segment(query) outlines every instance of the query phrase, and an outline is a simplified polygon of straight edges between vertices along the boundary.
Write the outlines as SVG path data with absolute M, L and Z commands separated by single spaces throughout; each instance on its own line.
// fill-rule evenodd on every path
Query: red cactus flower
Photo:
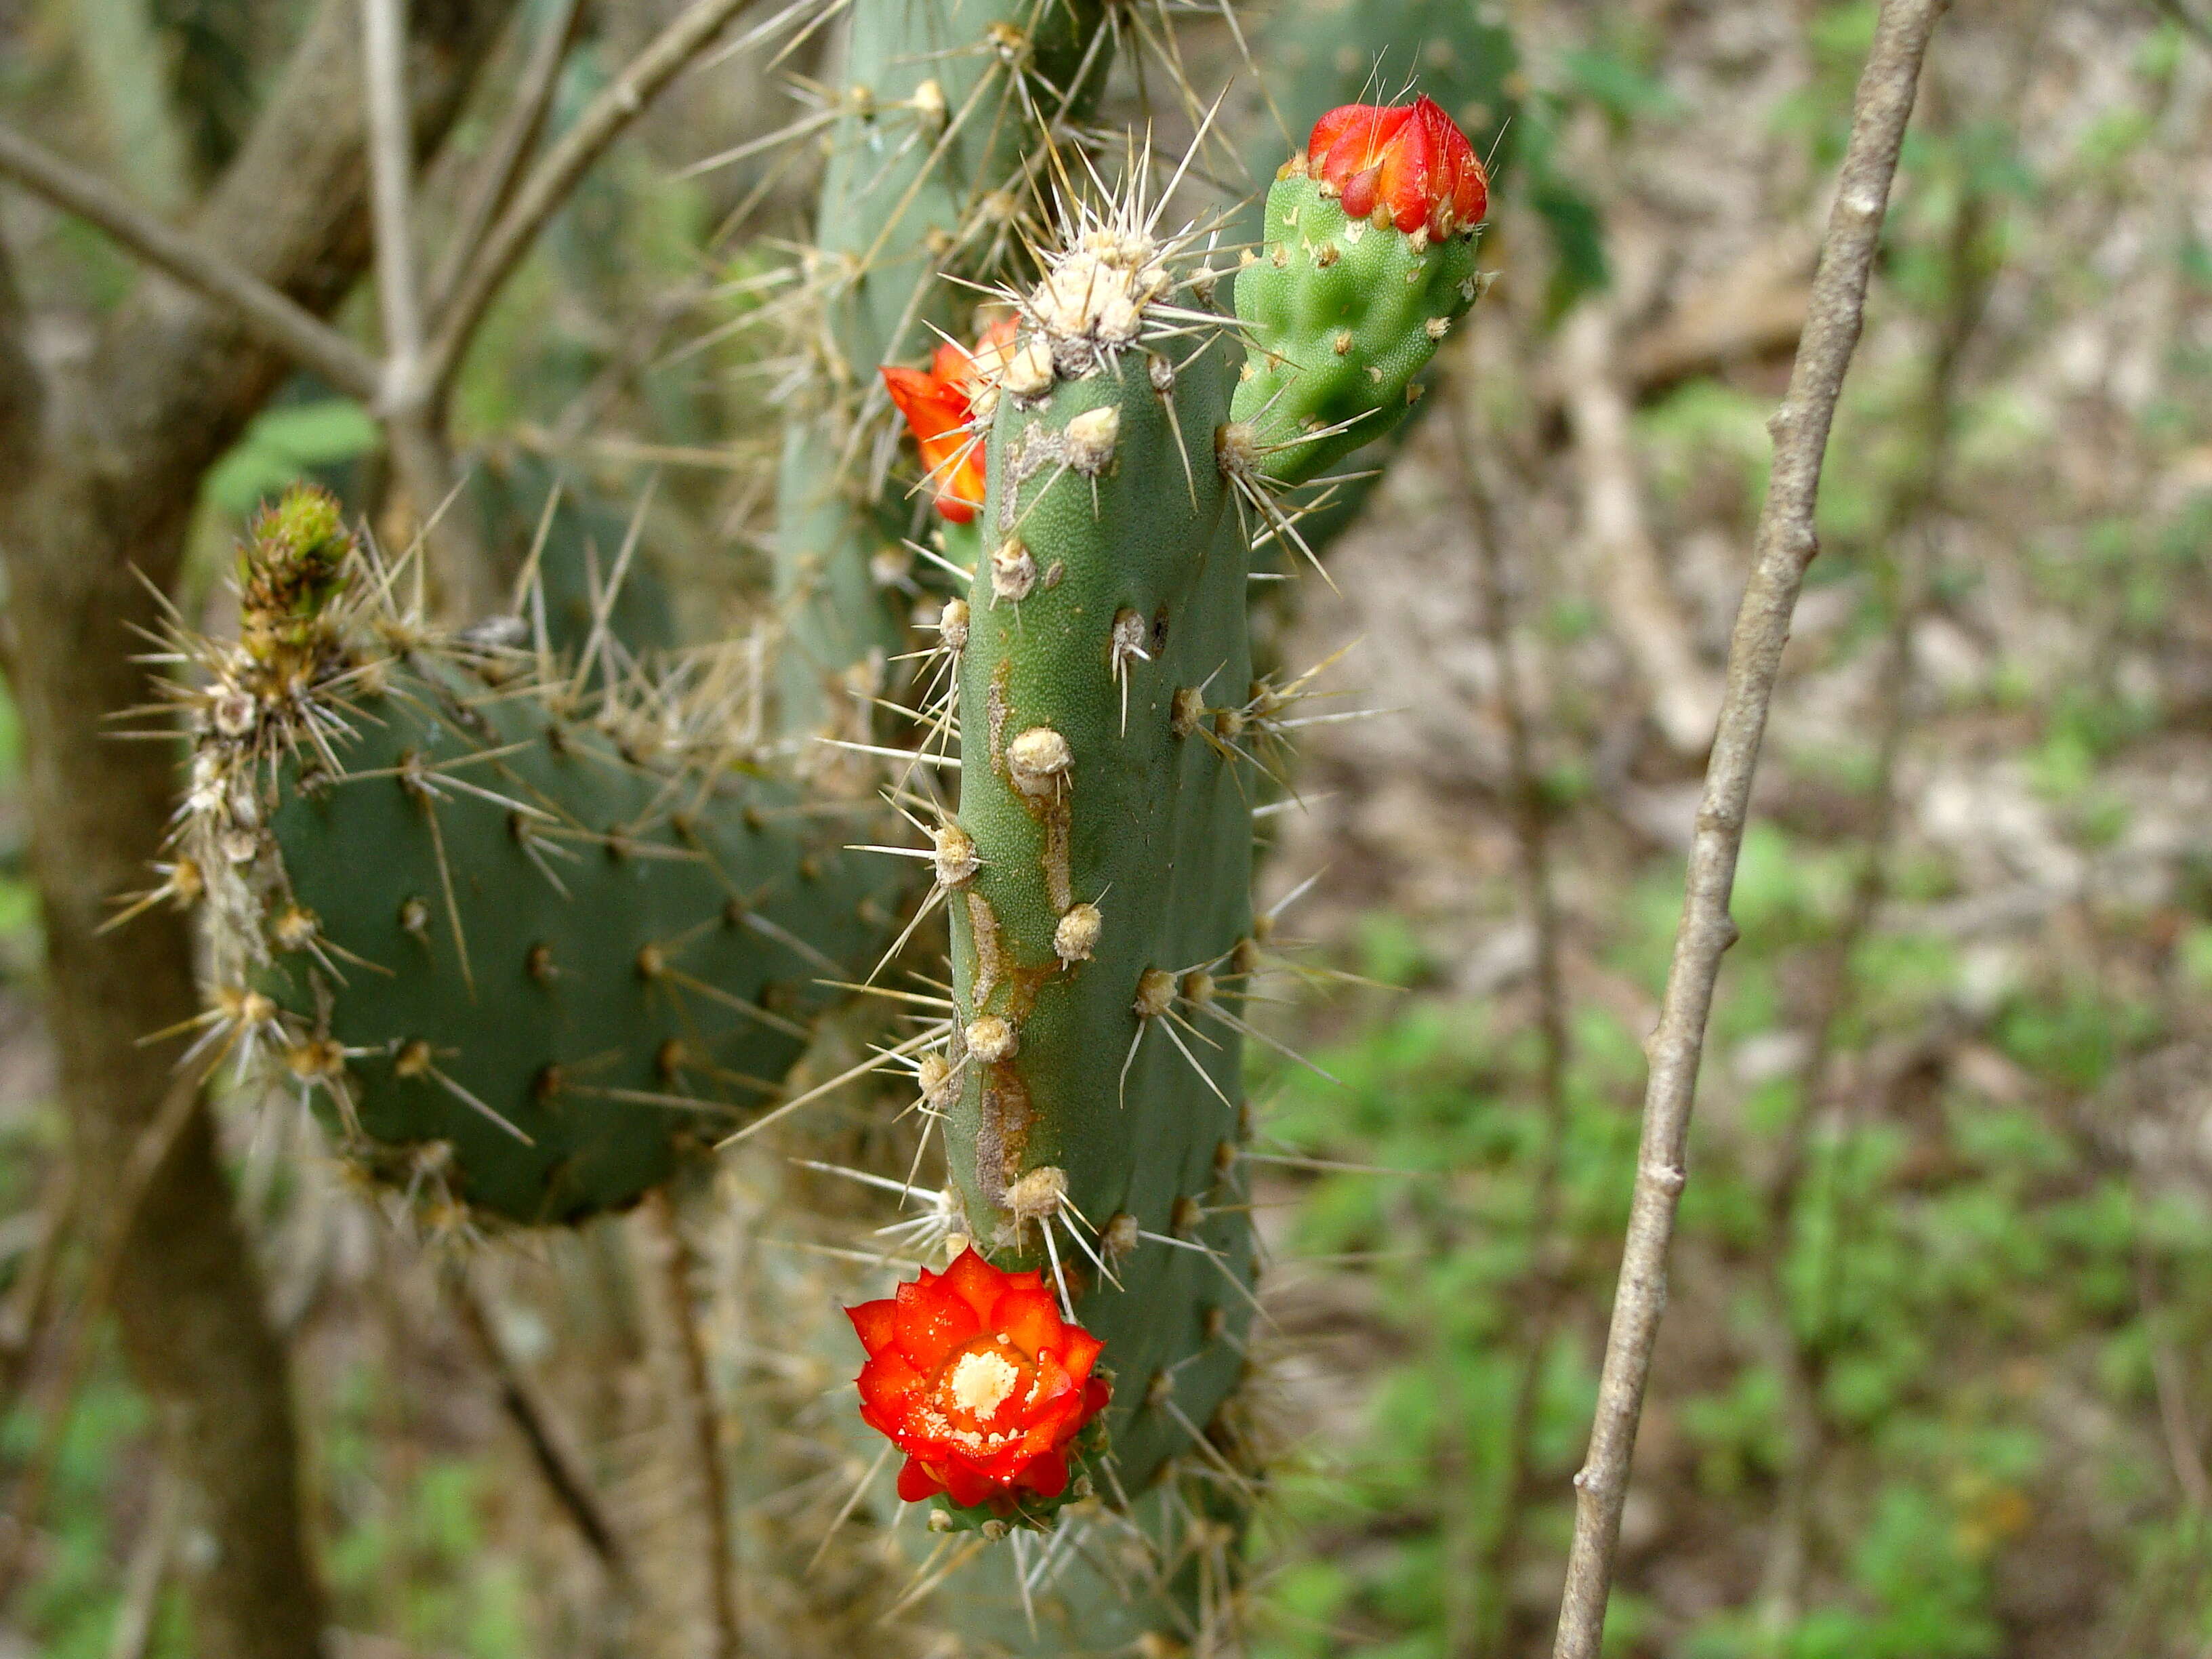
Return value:
M 1065 1322 L 1036 1272 L 1007 1273 L 993 1267 L 970 1248 L 939 1275 L 926 1270 L 893 1296 L 846 1310 L 868 1354 L 858 1379 L 862 1418 L 908 1455 L 896 1483 L 900 1497 L 911 1503 L 945 1492 L 957 1504 L 1011 1511 L 1028 1494 L 1056 1498 L 1068 1486 L 1068 1445 L 1109 1401 L 1109 1386 L 1091 1374 L 1103 1343 L 1079 1326 Z
M 974 354 L 950 340 L 939 346 L 927 371 L 886 365 L 879 368 L 887 389 L 917 439 L 927 474 L 935 485 L 937 509 L 951 523 L 969 523 L 985 498 L 984 450 L 980 437 L 967 429 L 975 415 L 975 398 L 979 388 L 999 372 L 1012 349 L 1016 321 L 1009 315 L 988 326 Z
M 1382 205 L 1399 230 L 1409 233 L 1425 224 L 1431 235 L 1439 239 L 1481 222 L 1487 207 L 1488 175 L 1468 141 L 1438 104 L 1424 95 L 1409 106 L 1344 106 L 1323 115 L 1313 129 L 1306 158 L 1309 167 L 1327 188 L 1340 194 L 1344 212 L 1352 218 L 1367 218 Z

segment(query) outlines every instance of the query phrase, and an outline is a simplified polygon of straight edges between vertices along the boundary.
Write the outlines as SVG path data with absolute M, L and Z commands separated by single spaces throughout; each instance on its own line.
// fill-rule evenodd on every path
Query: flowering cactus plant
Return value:
M 947 1170 L 932 1235 L 951 1260 L 848 1312 L 864 1348 L 860 1416 L 903 1455 L 896 1495 L 984 1534 L 1097 1524 L 1103 1505 L 1152 1552 L 1145 1595 L 1093 1584 L 1084 1646 L 1146 1646 L 1233 1620 L 1235 1541 L 1266 1475 L 1242 1412 L 1258 1307 L 1241 1053 L 1270 932 L 1250 902 L 1255 823 L 1301 685 L 1255 676 L 1246 612 L 1255 544 L 1299 541 L 1300 488 L 1403 416 L 1439 343 L 1478 295 L 1472 246 L 1488 182 L 1468 139 L 1428 100 L 1329 111 L 1269 191 L 1265 240 L 1225 285 L 1203 228 L 1162 233 L 1160 205 L 1136 197 L 1068 208 L 1051 247 L 1008 252 L 995 173 L 888 199 L 858 173 L 869 135 L 839 132 L 823 204 L 824 246 L 894 248 L 919 285 L 843 290 L 824 337 L 896 361 L 923 321 L 947 331 L 926 368 L 861 359 L 828 366 L 848 401 L 814 398 L 788 425 L 776 552 L 783 708 L 734 738 L 732 708 L 765 700 L 731 651 L 656 686 L 601 623 L 569 660 L 524 618 L 444 634 L 405 609 L 394 573 L 303 498 L 256 535 L 245 642 L 195 647 L 212 687 L 185 691 L 203 732 L 182 839 L 217 914 L 216 1021 L 279 1059 L 370 1170 L 470 1217 L 568 1222 L 632 1202 L 714 1134 L 774 1103 L 830 991 L 893 956 L 935 908 L 949 913 L 952 975 L 945 1017 L 886 1056 L 911 1070 Z M 994 76 L 1018 109 L 975 153 L 1036 198 L 1016 138 L 1068 143 L 1108 45 L 1102 8 L 1053 4 L 985 20 Z M 981 94 L 922 74 L 947 58 L 935 9 L 855 0 L 855 52 L 907 89 L 855 101 L 841 122 L 900 121 L 951 153 L 947 106 Z M 898 480 L 869 498 L 839 459 L 868 452 L 884 399 L 906 419 L 938 520 L 935 636 L 920 641 L 881 568 L 918 517 Z M 822 732 L 895 767 L 885 792 L 932 843 L 904 851 L 934 878 L 921 905 L 851 843 L 856 793 L 788 757 Z M 995 280 L 1006 315 L 967 331 L 923 255 Z M 904 736 L 949 773 L 957 797 L 882 738 Z M 922 706 L 888 732 L 878 710 L 901 690 Z

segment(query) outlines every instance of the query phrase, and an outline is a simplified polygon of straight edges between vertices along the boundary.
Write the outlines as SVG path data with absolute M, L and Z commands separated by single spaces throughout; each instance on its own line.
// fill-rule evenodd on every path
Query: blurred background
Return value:
M 1936 34 L 1821 493 L 1820 544 L 1759 775 L 1700 1097 L 1674 1279 L 1629 1501 L 1608 1652 L 1669 1659 L 2207 1659 L 2212 1654 L 2212 10 L 2195 0 L 1960 0 Z M 1234 86 L 1224 118 L 1255 178 L 1288 152 L 1245 70 L 1241 32 L 1294 131 L 1319 112 L 1297 100 L 1415 77 L 1489 147 L 1503 137 L 1485 264 L 1500 272 L 1329 558 L 1269 597 L 1267 649 L 1362 717 L 1303 732 L 1262 895 L 1311 969 L 1273 987 L 1267 1029 L 1334 1079 L 1255 1048 L 1270 1414 L 1284 1451 L 1251 1544 L 1250 1650 L 1270 1659 L 1546 1653 L 1618 1258 L 1642 1085 L 1722 665 L 1852 88 L 1872 32 L 1868 0 L 1512 0 L 1477 19 L 1432 7 L 1371 40 L 1266 7 L 1164 7 L 1193 87 Z M 289 1347 L 311 1522 L 340 1652 L 364 1659 L 693 1653 L 707 1589 L 688 1571 L 700 1515 L 697 1429 L 668 1382 L 665 1238 L 620 1218 L 471 1249 L 422 1239 L 322 1155 L 312 1122 L 246 1090 L 223 1101 L 222 1152 Z M 836 31 L 768 53 L 706 60 L 648 111 L 554 218 L 500 295 L 455 390 L 472 511 L 523 536 L 557 477 L 578 538 L 610 558 L 651 479 L 623 625 L 647 644 L 736 632 L 758 610 L 775 441 L 764 409 L 800 345 L 746 326 L 807 232 L 811 112 L 834 100 Z M 213 1540 L 179 1519 L 148 1410 L 103 1327 L 72 1323 L 96 1261 L 52 1060 L 40 902 L 26 860 L 21 741 L 0 703 L 0 1488 L 13 1510 L 0 1655 L 119 1659 L 194 1653 L 181 1589 Z M 945 1652 L 920 1614 L 884 1616 L 908 1587 L 874 1500 L 841 1516 L 873 1449 L 839 1428 L 855 1358 L 834 1304 L 874 1292 L 854 1244 L 894 1211 L 793 1159 L 887 1110 L 863 1091 L 825 1103 L 806 1134 L 752 1142 L 696 1180 L 674 1267 L 705 1307 L 705 1355 L 749 1648 L 762 1654 Z M 221 174 L 312 19 L 306 0 L 0 0 L 0 118 L 170 215 Z M 358 401 L 294 374 L 193 483 L 177 591 L 188 618 L 216 633 L 231 550 L 261 498 L 311 476 L 387 514 L 390 471 L 378 425 Z M 42 361 L 91 373 L 87 342 L 149 279 L 82 220 L 0 184 L 1 241 Z M 586 0 L 547 127 L 556 133 L 678 8 Z M 448 214 L 545 0 L 489 51 L 424 187 L 425 213 Z M 637 1583 L 621 1592 L 517 1427 L 552 1424 Z M 356 293 L 337 314 L 367 332 L 374 303 Z M 1115 118 L 1140 107 L 1133 53 Z

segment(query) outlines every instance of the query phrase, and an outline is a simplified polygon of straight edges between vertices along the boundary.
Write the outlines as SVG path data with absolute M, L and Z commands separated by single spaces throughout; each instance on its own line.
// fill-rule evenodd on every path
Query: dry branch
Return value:
M 269 284 L 135 204 L 107 183 L 74 167 L 19 133 L 0 127 L 0 175 L 97 226 L 138 257 L 188 288 L 233 307 L 262 339 L 349 394 L 366 401 L 375 397 L 380 379 L 377 364 L 344 335 Z
M 1856 101 L 1851 132 L 1814 285 L 1808 321 L 1784 399 L 1769 423 L 1776 447 L 1771 483 L 1756 530 L 1753 567 L 1730 643 L 1725 692 L 1688 862 L 1685 899 L 1658 1024 L 1647 1046 L 1650 1066 L 1636 1184 L 1589 1452 L 1583 1471 L 1554 1659 L 1597 1659 L 1612 1580 L 1635 1436 L 1666 1296 L 1666 1260 L 1686 1172 L 1687 1138 L 1704 1037 L 1721 958 L 1738 933 L 1728 908 L 1755 765 L 1797 595 L 1817 546 L 1814 516 L 1822 461 L 1843 379 L 1863 326 L 1865 298 L 1895 167 L 1926 47 L 1945 0 L 1885 0 Z
M 513 199 L 470 257 L 422 365 L 422 385 L 431 401 L 438 402 L 457 371 L 473 331 L 499 288 L 542 228 L 583 175 L 651 101 L 690 64 L 752 0 L 694 0 L 591 103 L 517 188 Z

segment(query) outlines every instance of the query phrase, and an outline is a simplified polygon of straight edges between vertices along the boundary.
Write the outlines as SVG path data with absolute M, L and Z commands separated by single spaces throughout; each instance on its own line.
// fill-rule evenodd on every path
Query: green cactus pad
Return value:
M 1020 225 L 1041 194 L 1034 169 L 1052 122 L 1059 142 L 1091 113 L 1112 59 L 1112 38 L 1099 0 L 969 0 L 957 8 L 914 0 L 859 0 L 854 6 L 839 84 L 852 90 L 832 131 L 805 276 L 821 296 L 821 336 L 831 347 L 823 379 L 837 398 L 787 422 L 778 483 L 775 594 L 789 633 L 778 677 L 786 729 L 810 733 L 832 725 L 851 736 L 850 690 L 872 691 L 884 660 L 905 648 L 896 599 L 877 584 L 875 557 L 896 551 L 900 535 L 927 533 L 926 511 L 896 482 L 876 501 L 861 487 L 866 447 L 854 438 L 855 409 L 878 405 L 878 365 L 928 352 L 938 328 L 958 333 L 968 306 L 953 278 L 990 279 L 1024 257 Z
M 1263 453 L 1262 469 L 1279 483 L 1300 483 L 1390 429 L 1419 395 L 1417 376 L 1480 291 L 1473 236 L 1460 233 L 1439 241 L 1347 218 L 1339 204 L 1295 164 L 1279 175 L 1268 193 L 1264 242 L 1236 276 L 1236 305 L 1252 350 L 1234 402 L 1233 418 L 1255 428 Z
M 692 665 L 695 695 L 585 693 L 594 653 L 574 666 L 504 644 L 432 636 L 390 600 L 395 578 L 364 559 L 349 538 L 290 534 L 318 503 L 300 491 L 260 523 L 243 562 L 241 642 L 183 640 L 205 681 L 178 690 L 199 729 L 170 890 L 205 898 L 211 922 L 213 996 L 204 1045 L 276 1058 L 319 1104 L 344 1149 L 376 1174 L 520 1223 L 568 1221 L 629 1202 L 668 1176 L 682 1144 L 709 1141 L 759 1115 L 806 1042 L 811 1017 L 889 933 L 896 872 L 842 848 L 849 817 L 817 813 L 737 752 L 722 724 L 745 690 L 707 659 Z
M 680 1141 L 711 1141 L 756 1115 L 805 1046 L 807 1020 L 829 996 L 817 981 L 847 977 L 890 918 L 878 907 L 885 872 L 807 834 L 787 787 L 738 773 L 692 778 L 629 759 L 605 732 L 555 718 L 536 697 L 498 701 L 463 672 L 426 666 L 362 703 L 356 739 L 339 752 L 344 772 L 284 775 L 270 830 L 289 897 L 269 912 L 272 959 L 256 982 L 282 1006 L 344 1048 L 353 1124 L 372 1163 L 402 1175 L 412 1161 L 379 1152 L 439 1143 L 450 1151 L 447 1186 L 470 1205 L 525 1223 L 565 1222 L 629 1202 L 670 1175 Z M 282 947 L 302 911 L 314 921 L 313 949 Z

